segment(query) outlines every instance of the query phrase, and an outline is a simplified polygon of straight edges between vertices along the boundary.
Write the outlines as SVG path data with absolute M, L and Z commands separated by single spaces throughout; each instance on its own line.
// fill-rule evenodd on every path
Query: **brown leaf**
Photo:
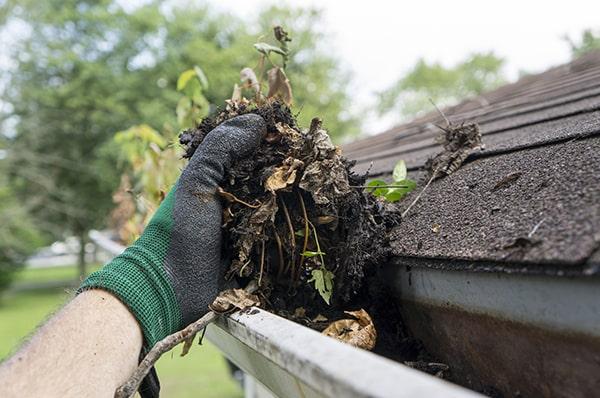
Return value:
M 254 306 L 260 306 L 260 301 L 257 295 L 249 293 L 243 289 L 228 289 L 220 293 L 209 307 L 213 311 L 219 313 L 226 313 L 238 309 L 242 310 Z
M 328 320 L 329 319 L 324 316 L 325 315 L 319 314 L 314 318 L 313 317 L 312 322 L 324 322 Z
M 306 315 L 306 311 L 304 307 L 299 307 L 295 309 L 294 313 L 294 317 L 297 318 L 304 318 Z
M 272 98 L 277 97 L 281 98 L 286 105 L 291 106 L 293 99 L 291 86 L 289 80 L 285 74 L 285 72 L 279 67 L 274 67 L 267 71 L 267 75 L 269 87 L 267 98 Z
M 238 84 L 234 84 L 233 93 L 232 91 L 231 101 L 233 102 L 237 102 L 241 101 L 242 97 L 242 92 L 241 88 Z
M 345 311 L 345 313 L 352 316 L 357 319 L 341 319 L 330 324 L 322 333 L 359 348 L 370 350 L 375 346 L 377 335 L 374 325 L 370 316 L 363 308 L 357 311 Z
M 302 167 L 305 164 L 300 160 L 291 157 L 284 160 L 282 166 L 275 168 L 274 172 L 269 176 L 265 182 L 265 190 L 273 192 L 283 189 L 294 183 L 297 175 L 296 170 Z
M 315 203 L 325 205 L 331 202 L 332 199 L 343 196 L 349 193 L 351 189 L 348 182 L 348 176 L 347 171 L 342 163 L 333 159 L 326 159 L 322 161 L 315 161 L 309 164 L 305 169 L 299 184 L 299 187 L 306 191 L 311 193 Z
M 240 71 L 240 78 L 244 85 L 252 89 L 257 95 L 260 91 L 260 85 L 256 75 L 252 68 L 246 67 Z

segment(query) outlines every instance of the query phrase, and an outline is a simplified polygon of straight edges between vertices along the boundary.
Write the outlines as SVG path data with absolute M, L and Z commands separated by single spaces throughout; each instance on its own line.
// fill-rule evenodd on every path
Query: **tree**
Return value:
M 600 34 L 595 33 L 592 29 L 587 29 L 582 32 L 579 40 L 574 40 L 567 36 L 564 37 L 565 41 L 570 45 L 571 55 L 573 59 L 577 58 L 591 51 L 600 49 Z
M 429 63 L 422 59 L 418 60 L 412 69 L 389 88 L 379 94 L 378 111 L 382 114 L 397 112 L 403 118 L 413 117 L 431 108 L 430 99 L 440 106 L 452 105 L 468 97 L 475 96 L 499 86 L 505 82 L 502 70 L 504 60 L 490 52 L 473 54 L 454 66 L 447 68 L 437 62 Z
M 0 11 L 4 26 L 19 20 L 21 40 L 7 50 L 16 65 L 3 77 L 6 83 L 3 100 L 11 104 L 10 110 L 5 112 L 4 135 L 10 138 L 9 172 L 11 184 L 20 201 L 26 204 L 32 219 L 55 236 L 74 233 L 84 242 L 89 229 L 102 226 L 112 205 L 111 194 L 118 187 L 121 170 L 112 138 L 116 132 L 144 122 L 160 131 L 165 124 L 176 126 L 174 108 L 181 95 L 175 90 L 178 74 L 194 65 L 201 65 L 211 83 L 204 94 L 211 104 L 220 104 L 231 95 L 232 84 L 239 80 L 239 71 L 256 59 L 252 49 L 256 35 L 248 33 L 248 22 L 213 13 L 205 6 L 163 7 L 156 1 L 126 12 L 116 1 L 50 0 L 42 2 L 7 0 Z M 324 79 L 307 88 L 304 80 L 297 85 L 297 103 L 305 120 L 314 115 L 323 116 L 339 136 L 356 128 L 343 113 L 347 95 L 342 84 L 335 83 L 336 60 L 316 50 L 317 39 L 311 38 L 310 24 L 301 27 L 306 51 L 299 60 L 294 73 Z M 291 19 L 305 11 L 277 10 Z M 83 246 L 80 257 L 81 273 L 85 273 Z M 311 12 L 308 21 L 315 21 L 316 14 Z
M 20 204 L 9 186 L 6 176 L 6 168 L 5 153 L 3 149 L 0 149 L 0 250 L 0 293 L 9 286 L 15 271 L 19 269 L 28 255 L 32 253 L 35 247 L 43 242 L 43 238 L 39 233 L 27 211 L 27 208 Z

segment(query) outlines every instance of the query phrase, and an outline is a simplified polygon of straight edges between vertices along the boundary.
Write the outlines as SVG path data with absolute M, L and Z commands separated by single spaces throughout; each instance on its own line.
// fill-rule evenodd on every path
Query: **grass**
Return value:
M 180 347 L 175 348 L 173 352 L 165 355 L 157 364 L 157 369 L 161 383 L 161 396 L 179 398 L 196 397 L 201 396 L 205 398 L 242 398 L 242 392 L 236 383 L 230 376 L 224 359 L 213 345 L 205 341 L 202 347 L 194 346 L 185 358 L 179 357 Z M 36 327 L 62 306 L 73 294 L 66 289 L 55 289 L 22 290 L 15 290 L 0 298 L 0 361 L 10 355 L 24 339 L 32 333 Z M 23 283 L 51 282 L 58 280 L 68 280 L 77 275 L 75 267 L 58 267 L 54 269 L 34 269 L 24 270 L 16 279 L 16 284 Z
M 14 284 L 18 286 L 20 284 L 28 284 L 58 281 L 74 281 L 79 279 L 79 276 L 77 268 L 73 266 L 58 266 L 60 267 L 38 268 L 26 268 L 19 271 L 15 276 Z M 101 267 L 97 264 L 95 265 L 88 265 L 87 269 L 90 273 Z

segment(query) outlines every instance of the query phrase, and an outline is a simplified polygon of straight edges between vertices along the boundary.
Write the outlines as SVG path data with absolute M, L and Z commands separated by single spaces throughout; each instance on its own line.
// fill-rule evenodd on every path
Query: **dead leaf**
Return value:
M 243 289 L 228 289 L 220 293 L 209 307 L 213 311 L 217 313 L 225 313 L 233 311 L 237 309 L 243 310 L 250 307 L 260 305 L 260 301 L 257 295 L 249 293 Z
M 269 90 L 267 96 L 269 98 L 273 98 L 277 97 L 281 98 L 286 105 L 291 106 L 293 100 L 292 97 L 292 91 L 289 80 L 285 74 L 282 68 L 278 67 L 274 67 L 267 71 L 267 75 L 269 87 Z
M 297 173 L 296 170 L 301 168 L 304 164 L 301 160 L 289 157 L 283 162 L 282 166 L 276 167 L 273 173 L 269 176 L 265 182 L 265 188 L 267 191 L 274 192 L 285 188 L 291 185 L 295 182 Z
M 246 86 L 251 89 L 256 93 L 260 93 L 260 85 L 256 75 L 252 68 L 246 67 L 240 71 L 240 79 L 244 84 Z
M 357 319 L 341 319 L 330 324 L 322 333 L 329 336 L 356 347 L 370 350 L 374 348 L 377 336 L 376 330 L 370 316 L 363 308 L 357 311 L 345 311 L 345 313 L 352 316 Z
M 328 320 L 328 318 L 327 318 L 321 314 L 318 314 L 314 319 L 313 317 L 312 322 L 324 322 Z
M 234 84 L 233 93 L 232 91 L 231 101 L 233 102 L 237 102 L 241 101 L 242 97 L 242 92 L 241 88 L 238 84 Z
M 275 195 L 271 194 L 252 214 L 239 228 L 249 231 L 242 235 L 238 240 L 235 245 L 236 250 L 238 250 L 238 258 L 233 260 L 230 268 L 225 278 L 229 279 L 235 274 L 239 273 L 242 269 L 246 271 L 240 276 L 248 276 L 251 272 L 253 268 L 250 262 L 251 252 L 255 244 L 263 238 L 262 230 L 263 231 L 267 222 L 273 222 L 278 209 L 277 201 Z
M 295 309 L 294 313 L 294 317 L 297 318 L 304 318 L 306 315 L 306 311 L 304 307 L 299 307 Z
M 326 160 L 311 162 L 305 169 L 299 184 L 299 187 L 306 191 L 311 193 L 316 204 L 324 205 L 330 203 L 330 198 L 339 197 L 347 194 L 351 191 L 348 181 L 348 176 L 347 171 L 342 163 L 334 159 L 324 159 Z
M 328 224 L 336 220 L 337 218 L 336 216 L 326 215 L 322 216 L 320 216 L 317 218 L 317 222 L 319 225 Z

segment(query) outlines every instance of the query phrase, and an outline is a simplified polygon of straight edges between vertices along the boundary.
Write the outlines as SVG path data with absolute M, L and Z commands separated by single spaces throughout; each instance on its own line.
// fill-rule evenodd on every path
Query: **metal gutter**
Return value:
M 479 394 L 366 351 L 358 349 L 325 336 L 310 329 L 259 309 L 224 317 L 207 329 L 207 337 L 233 362 L 256 379 L 276 396 L 290 398 L 323 397 L 445 397 L 481 397 Z
M 453 376 L 462 384 L 481 391 L 498 391 L 507 396 L 530 396 L 583 397 L 596 395 L 600 387 L 600 296 L 600 276 L 562 276 L 438 269 L 403 265 L 400 258 L 395 264 L 387 267 L 386 276 L 395 289 L 405 323 L 412 335 L 423 342 L 429 352 L 449 365 Z
M 245 372 L 245 398 L 281 397 L 285 398 L 350 397 L 397 398 L 408 397 L 471 398 L 482 397 L 477 393 L 369 352 L 358 349 L 260 309 L 252 309 L 251 311 L 224 316 L 207 328 L 206 337 L 220 349 L 222 353 Z M 121 253 L 125 247 L 109 239 L 105 233 L 92 231 L 89 236 L 98 248 L 115 256 Z

